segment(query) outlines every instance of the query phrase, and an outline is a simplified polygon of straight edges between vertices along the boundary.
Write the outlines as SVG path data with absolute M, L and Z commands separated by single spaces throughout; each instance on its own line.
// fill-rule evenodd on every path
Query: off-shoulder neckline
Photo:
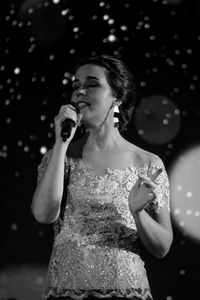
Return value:
M 109 168 L 111 167 L 104 168 L 104 174 L 98 174 L 94 168 L 88 163 L 86 162 L 82 159 L 81 158 L 77 159 L 73 159 L 71 158 L 74 163 L 80 168 L 86 169 L 91 171 L 96 177 L 103 178 L 109 174 L 120 174 L 130 172 L 136 172 L 137 170 L 144 169 L 142 170 L 146 169 L 148 170 L 150 166 L 158 167 L 158 166 L 155 162 L 149 161 L 143 163 L 138 166 L 130 165 L 126 167 L 122 168 Z

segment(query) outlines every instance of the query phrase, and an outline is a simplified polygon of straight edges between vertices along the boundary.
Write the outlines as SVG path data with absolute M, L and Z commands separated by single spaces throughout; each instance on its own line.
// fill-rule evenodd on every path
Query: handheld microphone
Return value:
M 66 118 L 63 122 L 62 126 L 61 135 L 62 141 L 64 142 L 70 137 L 72 129 L 76 124 L 74 121 L 74 120 Z M 75 110 L 77 114 L 79 113 L 79 109 L 77 104 L 73 103 L 69 103 L 75 108 Z

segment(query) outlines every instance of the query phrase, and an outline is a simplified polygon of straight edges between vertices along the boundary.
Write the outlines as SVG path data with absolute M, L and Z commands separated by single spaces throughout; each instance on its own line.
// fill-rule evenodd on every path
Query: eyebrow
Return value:
M 86 80 L 92 80 L 90 79 L 94 80 L 98 80 L 99 82 L 99 78 L 95 76 L 88 76 L 87 75 Z M 73 82 L 77 82 L 81 80 L 78 79 L 74 79 Z

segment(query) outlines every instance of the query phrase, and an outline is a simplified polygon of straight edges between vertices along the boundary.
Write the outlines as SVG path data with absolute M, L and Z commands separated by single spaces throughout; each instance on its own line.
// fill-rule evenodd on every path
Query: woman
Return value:
M 134 81 L 125 64 L 116 58 L 105 55 L 83 59 L 76 69 L 72 84 L 73 88 L 71 99 L 72 104 L 62 106 L 58 114 L 55 118 L 55 143 L 52 149 L 45 154 L 39 167 L 38 183 L 33 197 L 32 208 L 33 215 L 40 223 L 54 223 L 55 238 L 49 266 L 44 294 L 47 299 L 92 299 L 97 298 L 152 299 L 151 293 L 143 261 L 140 255 L 141 242 L 150 253 L 159 258 L 166 256 L 172 242 L 172 231 L 169 212 L 169 188 L 167 175 L 163 163 L 159 157 L 136 146 L 122 137 L 119 130 L 124 129 L 128 122 L 128 116 L 134 105 Z M 67 140 L 63 141 L 61 137 L 63 122 L 67 118 L 73 120 L 76 124 Z M 83 137 L 71 143 L 77 128 L 81 123 L 85 128 L 85 133 Z M 118 128 L 115 123 L 114 113 L 117 107 L 120 111 Z M 78 106 L 80 113 L 76 112 L 74 105 Z

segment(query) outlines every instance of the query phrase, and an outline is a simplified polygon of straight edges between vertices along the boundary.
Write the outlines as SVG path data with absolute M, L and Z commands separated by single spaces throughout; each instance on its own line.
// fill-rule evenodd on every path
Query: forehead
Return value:
M 78 68 L 75 74 L 75 79 L 84 80 L 88 78 L 89 77 L 95 77 L 100 80 L 103 81 L 107 81 L 105 71 L 106 73 L 106 69 L 103 67 L 97 65 L 91 64 L 86 64 Z

